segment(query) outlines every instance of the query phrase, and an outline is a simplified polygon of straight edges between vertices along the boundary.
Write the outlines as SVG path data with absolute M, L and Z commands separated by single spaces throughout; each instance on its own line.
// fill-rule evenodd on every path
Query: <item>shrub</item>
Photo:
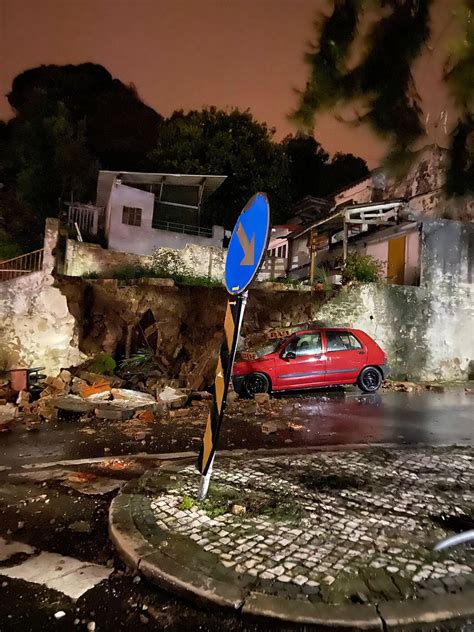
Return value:
M 363 283 L 380 281 L 382 276 L 381 263 L 371 255 L 361 254 L 357 252 L 351 252 L 348 256 L 342 271 L 342 279 L 343 283 L 347 283 L 351 281 L 357 281 Z
M 153 269 L 156 276 L 173 278 L 181 276 L 184 277 L 192 275 L 192 271 L 187 268 L 178 252 L 170 249 L 158 249 L 153 255 Z
M 116 367 L 116 363 L 113 357 L 108 354 L 102 352 L 97 354 L 91 363 L 88 367 L 89 371 L 101 375 L 113 375 L 114 371 Z

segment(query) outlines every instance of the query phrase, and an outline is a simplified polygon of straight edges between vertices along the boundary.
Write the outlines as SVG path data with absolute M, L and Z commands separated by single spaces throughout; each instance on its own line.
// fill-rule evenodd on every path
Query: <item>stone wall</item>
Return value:
M 42 272 L 37 272 L 0 283 L 0 369 L 25 368 L 43 365 L 49 373 L 54 373 L 63 367 L 67 367 L 81 362 L 83 357 L 78 348 L 78 337 L 75 319 L 69 312 L 66 299 L 59 289 L 55 286 L 52 274 L 54 266 L 54 252 L 58 237 L 58 225 L 56 220 L 47 220 L 44 244 L 44 262 Z
M 93 272 L 101 276 L 113 276 L 114 272 L 128 266 L 135 266 L 150 267 L 153 262 L 153 257 L 105 249 L 98 245 L 67 239 L 65 248 L 64 265 L 61 271 L 64 275 L 76 277 L 84 276 Z M 156 251 L 162 261 L 172 260 L 177 273 L 200 277 L 205 277 L 218 281 L 223 281 L 224 277 L 226 250 L 220 248 L 188 245 L 181 249 L 161 248 Z M 258 278 L 262 280 L 274 279 L 285 274 L 285 258 L 268 258 L 264 263 Z

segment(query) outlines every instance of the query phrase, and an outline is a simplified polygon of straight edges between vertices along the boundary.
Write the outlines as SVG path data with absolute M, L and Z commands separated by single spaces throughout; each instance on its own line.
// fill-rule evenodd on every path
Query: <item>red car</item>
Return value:
M 270 350 L 266 349 L 263 355 L 251 360 L 243 360 L 235 363 L 232 376 L 234 387 L 237 393 L 252 396 L 256 393 L 357 384 L 363 392 L 376 392 L 389 372 L 386 355 L 372 338 L 361 330 L 342 328 L 319 328 L 301 330 L 284 339 L 276 342 Z

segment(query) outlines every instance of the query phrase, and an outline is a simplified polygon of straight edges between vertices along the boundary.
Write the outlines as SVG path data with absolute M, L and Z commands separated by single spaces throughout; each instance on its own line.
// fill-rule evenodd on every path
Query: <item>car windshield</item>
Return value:
M 268 340 L 253 346 L 245 352 L 241 354 L 244 360 L 246 355 L 250 355 L 254 358 L 259 358 L 277 351 L 285 341 L 288 338 L 283 338 L 285 339 Z

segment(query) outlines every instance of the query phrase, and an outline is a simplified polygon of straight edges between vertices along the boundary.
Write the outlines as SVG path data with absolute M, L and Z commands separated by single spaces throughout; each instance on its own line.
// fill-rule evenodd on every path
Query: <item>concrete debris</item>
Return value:
M 418 384 L 412 382 L 394 381 L 385 381 L 383 384 L 383 389 L 398 392 L 419 392 L 422 390 L 422 386 Z
M 188 400 L 188 395 L 182 391 L 168 386 L 160 392 L 158 396 L 158 400 L 166 404 L 171 408 L 180 408 L 185 406 Z
M 95 416 L 100 419 L 114 420 L 121 421 L 129 419 L 133 416 L 134 412 L 133 408 L 129 409 L 126 408 L 113 406 L 112 402 L 106 402 L 112 404 L 110 407 L 103 406 L 94 410 Z

